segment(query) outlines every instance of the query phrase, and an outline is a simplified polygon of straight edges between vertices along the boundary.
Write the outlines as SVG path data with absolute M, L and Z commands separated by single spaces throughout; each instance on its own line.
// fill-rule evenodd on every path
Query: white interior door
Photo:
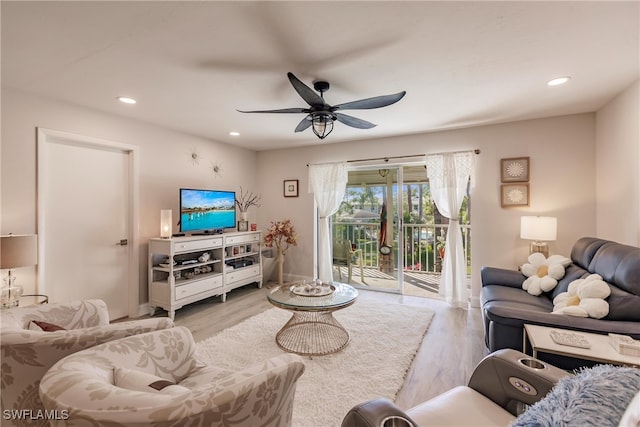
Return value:
M 52 302 L 99 298 L 107 303 L 111 320 L 136 314 L 138 301 L 137 280 L 137 261 L 132 263 L 136 246 L 132 223 L 132 195 L 134 178 L 132 164 L 132 150 L 114 143 L 50 131 L 39 131 L 39 176 L 38 180 L 39 214 L 38 232 L 41 240 L 39 278 L 39 292 L 48 294 Z

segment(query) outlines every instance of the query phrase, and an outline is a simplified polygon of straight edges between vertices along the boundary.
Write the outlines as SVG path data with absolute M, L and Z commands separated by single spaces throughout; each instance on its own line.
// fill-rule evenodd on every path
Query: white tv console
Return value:
M 149 301 L 152 315 L 157 307 L 165 309 L 172 320 L 175 316 L 175 311 L 186 305 L 209 297 L 222 295 L 222 302 L 226 302 L 226 294 L 234 289 L 255 282 L 262 288 L 262 267 L 261 252 L 262 240 L 260 231 L 251 231 L 178 237 L 168 239 L 154 238 L 149 241 L 148 277 Z

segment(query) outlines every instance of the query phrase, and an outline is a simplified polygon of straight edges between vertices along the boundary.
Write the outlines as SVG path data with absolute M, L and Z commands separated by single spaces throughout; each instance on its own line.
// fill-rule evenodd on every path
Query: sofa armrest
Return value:
M 33 320 L 40 320 L 60 326 L 67 330 L 91 327 L 109 324 L 109 316 L 106 302 L 96 299 L 94 300 L 87 300 L 45 304 L 33 306 L 18 307 L 2 311 L 2 329 L 28 329 L 29 323 Z
M 393 402 L 385 398 L 377 398 L 362 403 L 355 406 L 347 413 L 342 422 L 341 427 L 377 427 L 389 425 L 400 427 L 418 427 L 418 424 L 414 421 L 402 410 Z
M 526 278 L 521 272 L 513 270 L 491 267 L 483 267 L 481 270 L 481 277 L 482 287 L 492 285 L 496 285 L 507 286 L 517 288 L 521 288 L 523 283 Z
M 478 364 L 469 381 L 468 386 L 485 396 L 514 415 L 518 415 L 518 407 L 520 403 L 531 405 L 543 398 L 554 386 L 559 380 L 569 375 L 569 373 L 518 351 L 511 349 L 502 349 L 487 356 Z

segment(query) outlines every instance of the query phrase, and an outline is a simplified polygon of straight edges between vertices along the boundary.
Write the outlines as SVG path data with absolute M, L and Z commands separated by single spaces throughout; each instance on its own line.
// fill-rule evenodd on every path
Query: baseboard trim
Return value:
M 479 296 L 472 296 L 470 300 L 470 306 L 473 308 L 479 308 L 481 307 L 481 303 L 480 298 Z
M 150 310 L 151 310 L 148 302 L 141 304 L 138 307 L 138 315 L 137 317 L 149 316 L 150 314 Z

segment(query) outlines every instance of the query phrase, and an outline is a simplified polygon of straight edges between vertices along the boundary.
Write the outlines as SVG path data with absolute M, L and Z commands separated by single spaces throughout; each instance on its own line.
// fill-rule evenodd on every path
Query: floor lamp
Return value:
M 17 268 L 33 266 L 37 264 L 37 235 L 11 235 L 0 237 L 0 269 L 9 269 L 8 275 L 4 279 L 4 285 L 0 290 L 0 304 L 2 308 L 8 308 L 18 306 L 20 297 L 23 293 L 23 287 L 15 283 L 15 275 L 11 273 L 13 269 Z
M 531 254 L 537 252 L 542 253 L 545 257 L 549 257 L 549 250 L 548 245 L 545 241 L 555 241 L 557 236 L 557 218 L 553 217 L 533 216 L 523 216 L 521 219 L 521 224 L 520 237 L 523 239 L 532 241 L 529 247 L 529 253 Z

